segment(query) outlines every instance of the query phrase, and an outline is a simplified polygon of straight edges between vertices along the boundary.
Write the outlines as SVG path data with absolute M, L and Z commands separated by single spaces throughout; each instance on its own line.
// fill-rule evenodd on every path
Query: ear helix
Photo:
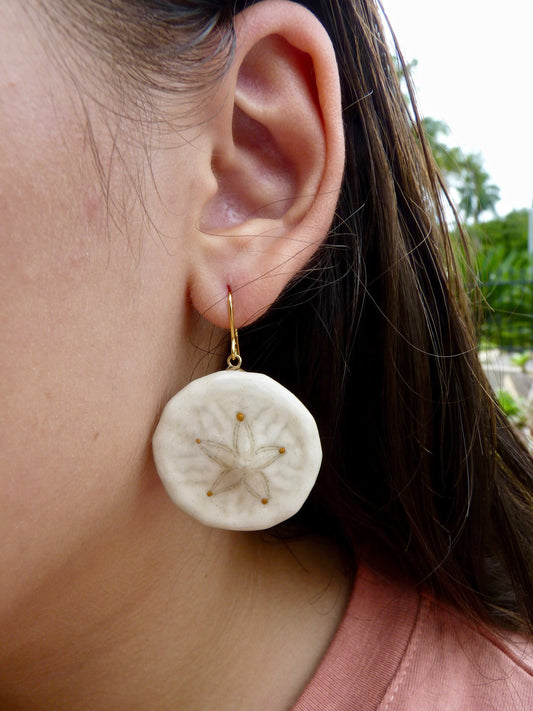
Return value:
M 170 497 L 177 506 L 204 525 L 230 530 L 260 530 L 270 528 L 293 516 L 305 502 L 317 478 L 322 458 L 319 434 L 314 418 L 304 405 L 288 390 L 266 375 L 242 371 L 238 335 L 233 322 L 232 290 L 228 290 L 228 310 L 232 350 L 227 360 L 229 369 L 197 379 L 178 392 L 166 405 L 153 437 L 153 453 L 158 473 Z

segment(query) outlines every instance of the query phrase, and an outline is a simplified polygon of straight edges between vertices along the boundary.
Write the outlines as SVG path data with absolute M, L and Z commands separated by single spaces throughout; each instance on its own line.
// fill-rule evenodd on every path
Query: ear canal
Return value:
M 294 202 L 297 189 L 297 178 L 293 166 L 287 161 L 269 130 L 262 124 L 243 112 L 239 107 L 235 104 L 232 125 L 232 133 L 235 147 L 234 158 L 230 165 L 224 158 L 215 157 L 212 166 L 218 185 L 217 193 L 206 208 L 202 225 L 207 232 L 210 226 L 225 229 L 241 224 L 252 218 L 263 218 L 275 220 L 282 218 Z

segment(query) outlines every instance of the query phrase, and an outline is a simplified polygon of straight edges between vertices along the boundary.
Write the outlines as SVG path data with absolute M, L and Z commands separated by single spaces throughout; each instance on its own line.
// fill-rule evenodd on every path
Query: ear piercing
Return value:
M 228 369 L 195 380 L 180 391 L 167 403 L 153 437 L 153 453 L 158 473 L 171 499 L 184 511 L 204 525 L 231 530 L 260 530 L 272 527 L 293 516 L 305 502 L 316 480 L 320 467 L 322 456 L 319 434 L 314 418 L 304 405 L 288 390 L 267 375 L 243 371 L 237 330 L 234 325 L 232 293 L 228 291 L 228 306 L 231 346 L 227 361 Z

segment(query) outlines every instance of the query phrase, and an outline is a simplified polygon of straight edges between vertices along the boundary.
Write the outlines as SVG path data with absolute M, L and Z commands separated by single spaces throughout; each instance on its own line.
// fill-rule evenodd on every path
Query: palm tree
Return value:
M 461 179 L 457 189 L 460 197 L 459 206 L 463 213 L 466 221 L 473 220 L 476 225 L 482 213 L 490 211 L 496 214 L 496 205 L 500 198 L 500 189 L 490 181 L 490 175 L 484 170 L 481 156 L 477 154 L 465 156 L 461 166 Z
M 477 224 L 481 215 L 485 212 L 490 211 L 496 215 L 495 207 L 500 198 L 500 189 L 490 181 L 490 177 L 483 167 L 483 161 L 480 154 L 463 155 L 462 151 L 457 147 L 449 147 L 442 139 L 450 134 L 450 130 L 445 122 L 429 117 L 425 117 L 421 119 L 422 128 L 436 163 L 448 187 L 457 191 L 459 199 L 459 206 L 462 211 L 466 221 L 472 221 Z M 401 82 L 406 104 L 409 108 L 411 102 L 406 87 L 408 77 L 417 65 L 417 61 L 413 60 L 404 67 L 396 59 L 395 64 L 396 73 Z
M 421 121 L 425 136 L 426 136 L 434 158 L 444 177 L 448 179 L 450 175 L 454 175 L 458 176 L 461 172 L 463 163 L 463 158 L 460 149 L 456 147 L 448 147 L 441 139 L 442 136 L 449 136 L 450 130 L 445 122 L 429 117 L 424 117 Z

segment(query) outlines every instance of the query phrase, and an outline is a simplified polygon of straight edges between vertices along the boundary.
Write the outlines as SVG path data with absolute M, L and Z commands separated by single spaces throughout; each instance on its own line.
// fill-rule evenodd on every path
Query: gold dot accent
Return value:
M 199 443 L 197 444 L 201 443 L 201 439 L 197 438 L 195 441 L 197 442 L 195 443 Z
M 262 504 L 265 505 L 267 504 L 269 500 L 267 498 L 263 498 L 261 501 Z
M 287 451 L 286 450 L 284 447 L 280 447 L 279 449 L 279 453 L 282 454 L 283 454 Z
M 208 498 L 209 497 L 213 496 L 213 493 L 210 489 L 207 493 Z
M 241 412 L 238 412 L 236 416 L 237 420 L 241 422 L 245 419 L 245 415 Z

